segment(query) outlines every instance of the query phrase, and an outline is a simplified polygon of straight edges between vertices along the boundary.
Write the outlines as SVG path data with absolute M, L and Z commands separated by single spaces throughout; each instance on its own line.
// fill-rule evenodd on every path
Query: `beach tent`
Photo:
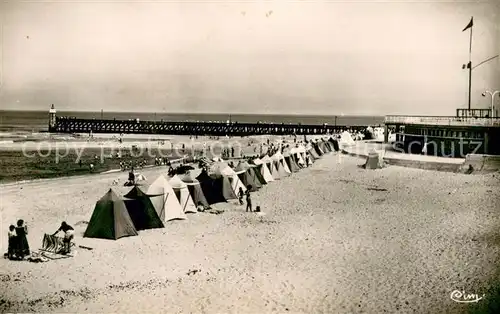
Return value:
M 311 149 L 308 149 L 307 152 L 307 156 L 309 156 L 310 162 L 310 164 L 314 163 L 316 160 L 316 159 L 312 153 L 311 154 Z
M 178 175 L 174 175 L 169 181 L 169 183 L 172 187 L 178 199 L 184 213 L 197 213 L 197 209 L 195 204 L 190 194 L 190 192 L 186 183 L 184 183 Z
M 210 176 L 220 177 L 224 178 L 223 183 L 223 193 L 226 199 L 233 199 L 237 198 L 237 196 L 240 186 L 245 193 L 246 187 L 241 181 L 236 172 L 228 165 L 224 163 L 218 163 L 213 165 L 210 169 Z M 227 191 L 227 187 L 228 183 L 230 188 L 232 192 Z
M 199 170 L 192 170 L 182 176 L 180 176 L 181 179 L 187 186 L 193 201 L 197 206 L 200 202 L 203 206 L 209 206 L 208 202 L 204 194 L 199 181 L 195 178 L 202 172 Z
M 285 161 L 292 173 L 298 172 L 299 171 L 299 167 L 298 166 L 290 155 L 285 155 L 284 157 Z
M 267 155 L 265 155 L 261 160 L 264 162 L 269 169 L 272 176 L 274 180 L 279 180 L 281 177 L 279 173 L 278 169 L 277 169 L 273 159 Z
M 221 180 L 214 179 L 210 177 L 206 171 L 202 171 L 196 178 L 199 182 L 207 201 L 209 205 L 222 202 L 227 202 L 227 201 L 223 194 L 223 184 Z
M 273 159 L 275 161 L 280 161 L 284 168 L 286 172 L 291 173 L 291 172 L 286 163 L 284 160 L 284 157 L 282 153 L 278 151 L 270 158 Z
M 305 163 L 306 154 L 306 150 L 304 146 L 302 145 L 298 145 L 296 149 L 298 154 L 301 156 Z
M 124 202 L 111 188 L 101 199 L 97 201 L 89 223 L 84 233 L 84 237 L 88 238 L 117 239 L 128 236 L 136 236 L 138 233 L 130 217 Z
M 319 144 L 319 145 L 323 152 L 328 153 L 331 151 L 329 146 L 327 144 L 324 139 L 321 139 L 320 143 Z
M 166 178 L 161 174 L 150 186 L 147 191 L 147 195 L 148 194 L 153 205 L 161 220 L 166 222 L 167 221 L 178 219 L 185 219 L 187 218 L 177 198 L 173 189 L 168 182 Z M 156 195 L 158 196 L 151 196 Z
M 135 227 L 138 231 L 142 230 L 158 228 L 163 228 L 164 225 L 151 201 L 149 196 L 141 190 L 138 186 L 134 186 L 124 197 L 126 198 L 124 201 L 129 214 Z M 159 195 L 151 195 L 154 197 Z
M 209 167 L 207 173 L 214 181 L 219 181 L 218 185 L 222 186 L 222 195 L 226 200 L 233 199 L 237 198 L 236 194 L 233 190 L 230 180 L 228 176 L 233 172 L 227 163 L 223 162 L 216 162 Z
M 329 140 L 330 142 L 331 143 L 332 143 L 333 150 L 335 151 L 339 151 L 339 144 L 337 140 L 332 137 L 331 136 Z
M 366 162 L 363 167 L 366 169 L 379 169 L 384 167 L 384 163 L 383 158 L 381 153 L 376 151 L 377 150 L 372 149 L 369 153 L 367 157 Z
M 316 146 L 314 146 L 319 155 L 321 156 L 325 154 L 325 152 L 322 147 L 321 148 L 320 142 L 321 141 L 317 140 L 314 145 Z
M 250 186 L 253 187 L 249 190 L 251 191 L 255 191 L 261 188 L 263 186 L 262 185 L 259 180 L 258 181 L 254 174 L 253 176 L 254 169 L 249 166 L 247 162 L 240 161 L 236 167 L 234 169 L 241 181 L 246 187 Z
M 256 158 L 252 160 L 252 163 L 258 167 L 255 168 L 259 171 L 266 183 L 274 181 L 274 179 L 270 171 L 265 162 L 258 158 Z
M 316 143 L 313 143 L 313 147 L 318 156 L 322 157 L 320 156 L 324 155 L 324 153 L 321 149 L 318 142 L 314 142 Z
M 282 154 L 281 156 L 281 153 L 277 152 L 270 158 L 272 159 L 276 167 L 281 178 L 283 178 L 289 176 L 291 173 L 291 171 L 289 170 L 287 165 Z
M 290 149 L 290 154 L 294 160 L 295 163 L 300 167 L 305 167 L 305 162 L 298 148 L 296 147 L 294 147 Z
M 250 164 L 249 162 L 245 161 L 244 160 L 244 164 L 245 164 L 251 169 L 247 170 L 251 174 L 254 180 L 254 181 L 259 182 L 261 185 L 262 186 L 267 184 L 267 181 L 266 181 L 261 173 L 260 168 L 261 167 L 254 164 Z
M 319 154 L 315 148 L 314 144 L 310 144 L 311 146 L 309 150 L 310 155 L 315 159 L 315 160 L 320 159 L 320 155 Z
M 348 131 L 343 131 L 345 132 L 341 133 L 339 144 L 347 146 L 354 145 L 355 143 L 354 139 Z

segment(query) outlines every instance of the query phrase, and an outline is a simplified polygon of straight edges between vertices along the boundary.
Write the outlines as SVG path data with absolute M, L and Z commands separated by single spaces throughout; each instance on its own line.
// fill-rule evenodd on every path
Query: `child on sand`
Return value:
M 244 192 L 242 188 L 243 187 L 239 187 L 238 195 L 238 199 L 241 206 L 242 205 L 244 204 L 243 202 Z
M 251 186 L 248 186 L 247 189 L 246 193 L 245 191 L 247 205 L 246 208 L 246 212 L 250 211 L 251 213 L 252 211 L 252 206 L 250 190 L 251 190 Z

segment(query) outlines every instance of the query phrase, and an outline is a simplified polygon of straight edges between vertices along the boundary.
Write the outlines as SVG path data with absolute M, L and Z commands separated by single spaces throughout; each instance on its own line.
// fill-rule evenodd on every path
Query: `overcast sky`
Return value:
M 460 67 L 468 61 L 469 31 L 461 32 L 474 15 L 472 60 L 476 63 L 500 53 L 500 1 L 310 1 L 209 1 L 205 3 L 182 1 L 70 1 L 35 2 L 5 1 L 0 4 L 0 12 L 3 28 L 3 78 L 0 93 L 0 108 L 47 110 L 52 102 L 60 110 L 84 110 L 178 112 L 320 114 L 331 115 L 342 114 L 408 114 L 455 115 L 455 108 L 467 106 L 467 72 Z M 499 58 L 473 70 L 473 107 L 487 108 L 490 100 L 480 96 L 483 89 L 500 89 L 500 63 Z

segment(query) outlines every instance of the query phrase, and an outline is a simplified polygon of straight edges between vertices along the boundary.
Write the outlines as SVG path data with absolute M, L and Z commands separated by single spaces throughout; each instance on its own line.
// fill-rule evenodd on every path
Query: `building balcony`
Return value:
M 429 116 L 409 116 L 391 115 L 385 117 L 385 124 L 418 125 L 425 125 L 448 126 L 468 126 L 491 127 L 500 127 L 500 118 L 485 118 L 463 117 Z

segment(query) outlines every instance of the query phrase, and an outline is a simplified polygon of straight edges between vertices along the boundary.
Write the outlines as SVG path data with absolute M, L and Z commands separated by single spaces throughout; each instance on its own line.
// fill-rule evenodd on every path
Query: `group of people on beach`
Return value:
M 28 233 L 28 227 L 22 218 L 17 221 L 17 226 L 11 225 L 9 226 L 8 237 L 8 250 L 5 257 L 11 260 L 24 260 L 24 258 L 30 256 L 31 254 L 30 248 L 27 237 Z M 63 221 L 60 227 L 52 236 L 54 236 L 58 233 L 62 231 L 64 234 L 63 242 L 64 246 L 61 252 L 57 252 L 62 254 L 66 254 L 70 253 L 71 249 L 71 242 L 74 237 L 74 228 L 65 222 Z
M 30 255 L 30 250 L 28 240 L 27 241 L 28 228 L 23 219 L 19 219 L 17 222 L 17 226 L 11 225 L 9 226 L 8 237 L 8 250 L 7 255 L 8 259 L 13 260 L 21 260 L 25 257 Z

